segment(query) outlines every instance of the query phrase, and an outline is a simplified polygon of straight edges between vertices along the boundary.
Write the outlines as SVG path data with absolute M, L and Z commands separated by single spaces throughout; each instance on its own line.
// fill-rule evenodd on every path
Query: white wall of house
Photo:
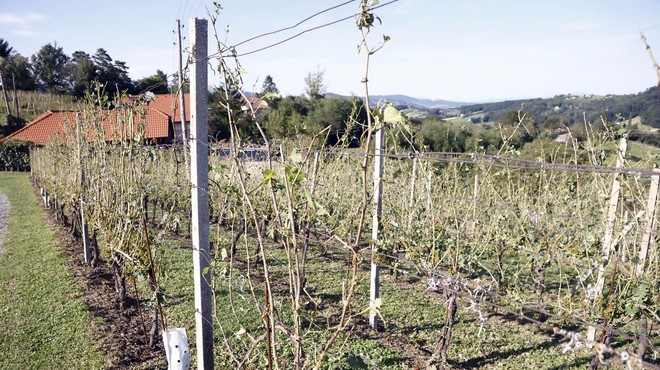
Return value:
M 176 143 L 183 143 L 182 126 L 181 122 L 177 122 L 179 123 L 174 123 L 174 131 L 175 139 Z M 186 137 L 189 137 L 190 133 L 190 131 L 189 122 L 186 126 Z

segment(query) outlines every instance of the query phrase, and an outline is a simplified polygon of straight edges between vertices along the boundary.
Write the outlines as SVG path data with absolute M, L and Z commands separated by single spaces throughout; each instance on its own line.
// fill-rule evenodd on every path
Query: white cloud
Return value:
M 27 14 L 21 15 L 13 13 L 0 13 L 0 24 L 7 25 L 17 25 L 25 27 L 25 26 L 43 21 L 47 19 L 47 17 L 41 14 L 32 12 Z

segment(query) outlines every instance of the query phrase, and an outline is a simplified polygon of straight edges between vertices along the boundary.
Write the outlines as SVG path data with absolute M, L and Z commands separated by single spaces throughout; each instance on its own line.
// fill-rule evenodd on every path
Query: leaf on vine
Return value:
M 291 154 L 290 157 L 291 162 L 296 165 L 301 163 L 303 162 L 303 158 L 301 154 L 299 153 L 294 149 Z
M 393 105 L 388 103 L 384 110 L 383 115 L 384 122 L 385 122 L 393 124 L 403 124 L 405 121 L 404 117 L 399 110 L 394 107 Z
M 347 358 L 348 365 L 349 365 L 351 369 L 368 369 L 368 367 L 364 360 L 363 360 L 361 356 L 357 355 L 349 355 Z
M 314 202 L 316 210 L 316 216 L 328 216 L 329 214 L 326 209 L 322 205 L 317 202 Z
M 242 328 L 235 333 L 234 332 L 234 336 L 239 339 L 246 334 L 246 330 L 245 329 L 241 327 Z
M 382 303 L 382 299 L 380 298 L 376 298 L 373 303 L 370 307 L 369 310 L 370 310 L 370 314 L 380 316 L 380 310 Z
M 275 172 L 273 170 L 269 169 L 264 169 L 262 172 L 264 176 L 264 178 L 263 182 L 265 183 L 267 182 L 275 176 Z

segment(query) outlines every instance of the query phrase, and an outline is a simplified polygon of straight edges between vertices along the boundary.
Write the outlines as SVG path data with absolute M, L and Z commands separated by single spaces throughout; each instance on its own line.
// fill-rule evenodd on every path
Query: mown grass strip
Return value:
M 0 177 L 0 189 L 9 199 L 11 207 L 8 223 L 9 232 L 6 236 L 3 249 L 0 254 L 0 369 L 104 369 L 104 355 L 99 351 L 92 338 L 93 317 L 83 303 L 79 300 L 72 273 L 68 270 L 60 251 L 54 230 L 44 223 L 44 212 L 34 194 L 27 174 L 1 172 Z

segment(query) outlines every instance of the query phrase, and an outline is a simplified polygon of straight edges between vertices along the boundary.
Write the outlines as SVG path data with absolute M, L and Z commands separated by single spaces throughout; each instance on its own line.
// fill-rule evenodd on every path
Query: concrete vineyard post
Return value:
M 374 172 L 373 176 L 374 182 L 373 212 L 372 229 L 372 252 L 371 263 L 370 286 L 370 309 L 369 320 L 370 326 L 374 329 L 378 330 L 378 321 L 375 308 L 377 300 L 379 299 L 379 277 L 380 273 L 376 258 L 377 257 L 378 235 L 381 223 L 382 207 L 382 189 L 383 163 L 382 150 L 384 138 L 384 131 L 383 122 L 382 124 L 376 116 L 375 146 L 374 155 Z

